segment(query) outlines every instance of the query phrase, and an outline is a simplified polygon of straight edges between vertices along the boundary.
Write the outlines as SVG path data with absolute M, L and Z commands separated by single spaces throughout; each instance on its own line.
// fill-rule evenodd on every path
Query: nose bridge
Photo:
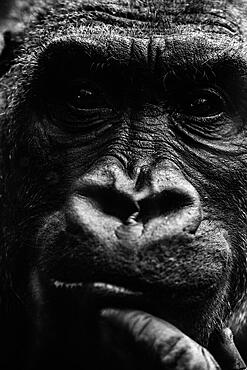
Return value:
M 132 179 L 133 187 L 133 191 L 134 193 L 138 193 L 143 192 L 146 188 L 151 188 L 152 184 L 151 171 L 152 165 L 151 161 L 146 158 L 147 159 L 141 159 L 134 162 L 132 161 L 127 170 L 128 174 L 128 176 Z

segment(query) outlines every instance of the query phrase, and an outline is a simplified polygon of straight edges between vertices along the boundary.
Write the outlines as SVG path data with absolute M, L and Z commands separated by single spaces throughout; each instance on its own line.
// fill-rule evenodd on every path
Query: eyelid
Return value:
M 186 92 L 186 96 L 185 99 L 196 96 L 197 93 L 199 98 L 201 93 L 201 95 L 206 94 L 204 95 L 208 94 L 209 97 L 215 95 L 213 96 L 217 96 L 222 102 L 223 103 L 227 103 L 225 102 L 230 101 L 230 98 L 228 94 L 223 89 L 216 85 L 214 86 L 206 86 L 200 87 L 198 86 L 193 88 L 188 92 L 183 91 L 184 95 Z
M 227 98 L 224 93 L 224 97 L 222 92 L 221 92 L 217 89 L 210 87 L 212 88 L 199 88 L 189 93 L 187 99 L 193 98 L 197 99 L 204 98 L 209 99 L 215 97 L 213 98 L 217 98 L 222 105 L 222 106 L 226 106 Z
M 177 113 L 178 115 L 190 117 L 191 120 L 200 122 L 204 121 L 205 123 L 210 120 L 211 122 L 219 120 L 222 115 L 227 114 L 232 115 L 235 111 L 231 100 L 227 93 L 217 86 L 204 86 L 202 87 L 195 87 L 190 91 L 186 93 L 185 91 L 180 91 L 179 96 L 175 97 L 175 109 L 174 113 Z M 205 97 L 208 101 L 208 113 L 202 110 L 200 111 L 200 107 L 198 108 L 198 112 L 196 112 L 196 105 L 192 107 L 193 102 L 200 99 Z M 214 99 L 218 99 L 215 102 Z M 210 111 L 210 107 L 213 109 Z M 193 108 L 195 110 L 193 113 Z
M 86 112 L 108 111 L 112 109 L 104 93 L 100 87 L 90 81 L 83 79 L 76 79 L 69 85 L 67 93 L 65 97 L 65 102 L 69 109 L 75 113 Z
M 223 94 L 224 96 L 225 94 L 222 89 L 221 89 L 217 86 L 211 87 L 213 86 L 208 86 L 210 87 L 197 87 L 191 91 L 191 95 L 198 93 L 204 93 L 208 94 L 212 93 L 212 95 L 216 95 L 223 100 L 224 100 Z

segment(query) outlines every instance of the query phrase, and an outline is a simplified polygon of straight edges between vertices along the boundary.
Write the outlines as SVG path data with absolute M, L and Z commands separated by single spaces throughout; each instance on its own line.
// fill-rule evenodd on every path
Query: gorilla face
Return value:
M 7 103 L 2 115 L 3 127 L 3 246 L 2 250 L 4 313 L 8 318 L 7 331 L 25 339 L 31 370 L 49 366 L 57 368 L 73 364 L 78 370 L 88 356 L 90 362 L 102 343 L 101 311 L 110 308 L 141 310 L 173 324 L 202 345 L 207 346 L 211 336 L 231 320 L 238 322 L 238 309 L 245 293 L 246 277 L 246 190 L 247 186 L 245 121 L 246 113 L 246 69 L 245 36 L 241 7 L 225 1 L 196 3 L 183 1 L 158 3 L 152 6 L 144 1 L 130 6 L 120 2 L 41 1 L 33 10 L 33 21 L 26 26 L 21 49 L 8 74 L 4 74 L 0 85 Z

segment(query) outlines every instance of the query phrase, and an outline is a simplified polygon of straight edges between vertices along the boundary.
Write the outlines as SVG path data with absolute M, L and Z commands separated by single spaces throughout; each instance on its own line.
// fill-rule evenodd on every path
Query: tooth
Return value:
M 60 288 L 64 286 L 64 283 L 59 281 L 54 281 L 53 284 L 54 284 L 56 288 Z
M 54 280 L 53 283 L 54 286 L 59 289 L 65 288 L 68 289 L 74 289 L 82 287 L 87 287 L 90 289 L 92 288 L 102 290 L 106 290 L 113 293 L 124 294 L 126 295 L 141 294 L 141 292 L 134 292 L 125 288 L 116 286 L 115 285 L 99 282 L 97 282 L 89 284 L 85 284 L 81 282 L 75 283 L 69 283 L 56 280 Z
M 56 280 L 52 282 L 56 288 L 68 288 L 72 289 L 78 287 L 82 287 L 83 285 L 83 283 L 68 283 Z

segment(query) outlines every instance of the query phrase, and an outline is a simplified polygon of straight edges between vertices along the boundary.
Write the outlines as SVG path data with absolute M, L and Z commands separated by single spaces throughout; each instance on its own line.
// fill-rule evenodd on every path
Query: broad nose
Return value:
M 161 164 L 158 166 L 141 166 L 135 171 L 135 175 L 129 176 L 119 163 L 114 161 L 110 161 L 102 165 L 97 166 L 80 180 L 76 187 L 76 194 L 89 202 L 97 215 L 99 221 L 99 214 L 102 222 L 107 224 L 112 220 L 112 226 L 117 222 L 126 225 L 142 224 L 143 226 L 152 225 L 153 228 L 158 225 L 160 232 L 172 237 L 183 232 L 195 233 L 201 221 L 201 208 L 199 195 L 194 187 L 183 176 L 177 168 L 168 167 Z M 77 212 L 83 212 L 81 206 L 77 208 Z M 93 223 L 93 217 L 91 219 Z
M 188 181 L 187 181 L 178 168 L 172 165 L 166 166 L 161 164 L 153 168 L 147 173 L 146 177 L 140 170 L 140 175 L 137 183 L 140 190 L 145 189 L 149 190 L 144 192 L 145 196 L 138 199 L 139 209 L 138 218 L 144 222 L 144 224 L 151 223 L 153 228 L 154 224 L 157 232 L 162 236 L 173 237 L 185 232 L 190 233 L 195 233 L 201 222 L 202 217 L 200 197 L 194 186 Z

